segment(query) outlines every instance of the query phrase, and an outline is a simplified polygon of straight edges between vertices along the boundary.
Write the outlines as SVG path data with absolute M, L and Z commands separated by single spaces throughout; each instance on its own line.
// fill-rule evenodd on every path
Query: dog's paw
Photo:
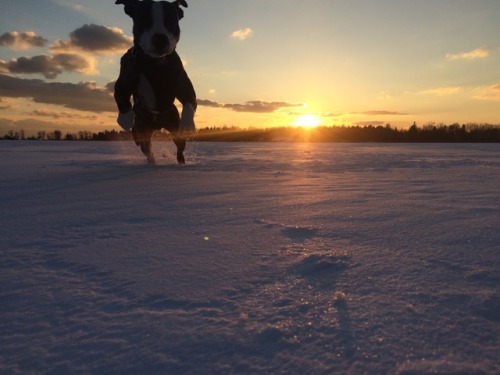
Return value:
M 194 120 L 194 116 L 195 112 L 194 107 L 190 104 L 184 105 L 179 125 L 178 136 L 185 137 L 192 136 L 196 134 L 196 128 Z
M 129 131 L 133 128 L 134 122 L 134 114 L 132 110 L 130 110 L 126 113 L 119 113 L 117 120 L 118 123 L 124 130 Z

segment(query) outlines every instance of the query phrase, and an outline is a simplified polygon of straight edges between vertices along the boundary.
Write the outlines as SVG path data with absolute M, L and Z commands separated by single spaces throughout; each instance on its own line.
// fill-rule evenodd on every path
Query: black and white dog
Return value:
M 188 7 L 186 0 L 178 0 L 171 3 L 163 1 L 156 2 L 152 0 L 116 0 L 115 4 L 124 4 L 125 13 L 133 19 L 133 28 L 134 46 L 121 59 L 120 75 L 115 85 L 115 98 L 119 111 L 118 124 L 126 130 L 132 130 L 135 142 L 146 156 L 149 163 L 155 163 L 151 147 L 151 141 L 154 131 L 164 128 L 172 134 L 177 148 L 177 160 L 180 165 L 186 163 L 183 154 L 186 144 L 185 137 L 195 132 L 194 116 L 197 105 L 195 90 L 175 49 L 180 37 L 179 21 L 185 15 L 181 7 Z M 176 98 L 182 103 L 183 108 L 181 117 L 174 103 Z M 129 100 L 133 96 L 133 106 Z

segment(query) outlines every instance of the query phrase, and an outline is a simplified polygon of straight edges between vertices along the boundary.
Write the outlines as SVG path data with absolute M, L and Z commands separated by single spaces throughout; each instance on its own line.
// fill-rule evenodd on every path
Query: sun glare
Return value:
M 294 123 L 295 127 L 296 126 L 307 128 L 313 128 L 318 126 L 321 124 L 321 120 L 318 116 L 310 114 L 305 114 L 307 115 L 302 115 L 297 118 Z

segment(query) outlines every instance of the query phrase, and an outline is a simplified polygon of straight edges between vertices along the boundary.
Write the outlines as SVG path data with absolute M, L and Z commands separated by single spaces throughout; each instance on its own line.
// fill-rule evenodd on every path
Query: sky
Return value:
M 182 35 L 177 50 L 195 87 L 199 101 L 196 122 L 199 128 L 218 126 L 263 127 L 298 125 L 391 125 L 403 128 L 414 124 L 490 123 L 500 125 L 500 0 L 273 0 L 190 0 L 181 24 Z M 31 131 L 57 129 L 70 132 L 119 129 L 116 123 L 117 110 L 112 97 L 112 86 L 118 75 L 120 58 L 132 43 L 132 21 L 113 0 L 2 0 L 0 4 L 0 134 L 8 129 Z

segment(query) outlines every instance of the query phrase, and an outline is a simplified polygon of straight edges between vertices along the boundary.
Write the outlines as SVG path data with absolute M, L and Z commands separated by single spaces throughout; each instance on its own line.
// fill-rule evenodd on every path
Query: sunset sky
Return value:
M 181 23 L 182 35 L 177 49 L 196 88 L 200 104 L 196 117 L 197 127 L 218 126 L 262 127 L 316 124 L 326 125 L 379 124 L 407 127 L 412 124 L 468 122 L 500 124 L 500 0 L 494 0 L 199 0 L 188 0 L 189 6 Z M 116 129 L 116 107 L 112 98 L 111 86 L 118 75 L 119 59 L 132 43 L 131 37 L 132 21 L 113 0 L 2 0 L 0 4 L 0 135 L 10 129 L 29 132 L 42 129 L 67 131 Z

